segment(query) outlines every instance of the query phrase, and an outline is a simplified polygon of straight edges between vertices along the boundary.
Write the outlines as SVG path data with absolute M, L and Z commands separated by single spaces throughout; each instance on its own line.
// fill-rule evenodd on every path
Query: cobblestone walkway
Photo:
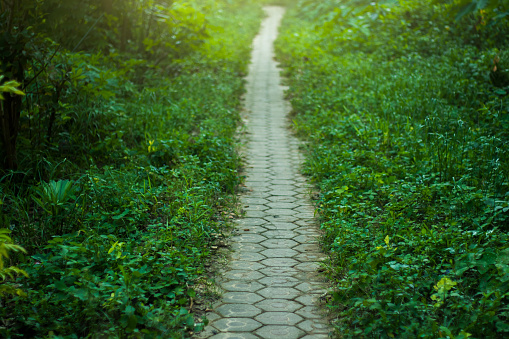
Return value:
M 313 207 L 306 194 L 309 190 L 304 178 L 299 175 L 299 167 L 302 159 L 298 151 L 298 141 L 292 137 L 286 126 L 289 104 L 283 100 L 283 89 L 280 85 L 280 78 L 273 54 L 273 43 L 277 35 L 277 28 L 284 12 L 281 7 L 265 7 L 268 17 L 264 22 L 260 33 L 255 40 L 247 87 L 246 108 L 249 113 L 248 129 L 250 142 L 247 148 L 247 174 L 246 185 L 251 192 L 242 198 L 247 215 L 237 223 L 238 235 L 233 238 L 233 256 L 229 267 L 221 276 L 220 285 L 225 292 L 222 299 L 208 315 L 209 325 L 201 335 L 202 338 L 262 338 L 267 339 L 328 338 L 329 329 L 323 315 L 315 307 L 315 302 L 324 291 L 315 272 L 322 257 L 317 242 L 318 233 L 313 217 Z

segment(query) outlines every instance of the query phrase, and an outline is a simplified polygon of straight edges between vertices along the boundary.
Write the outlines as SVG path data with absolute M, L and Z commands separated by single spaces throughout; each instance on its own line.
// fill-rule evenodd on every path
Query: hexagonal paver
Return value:
M 262 204 L 251 204 L 249 205 L 245 205 L 243 209 L 245 211 L 263 211 L 271 209 L 267 206 Z
M 307 335 L 299 339 L 328 339 L 330 338 L 329 335 L 325 334 L 309 334 L 311 335 Z
M 324 258 L 323 254 L 316 252 L 305 252 L 297 255 L 293 258 L 301 262 L 313 262 L 317 263 L 323 260 Z
M 315 282 L 316 283 L 304 282 L 294 287 L 300 291 L 307 293 L 324 293 L 325 291 L 324 287 L 322 284 Z
M 262 273 L 267 276 L 294 276 L 297 274 L 302 274 L 302 271 L 297 270 L 292 267 L 266 267 L 264 268 L 259 270 L 258 272 Z
M 266 257 L 266 256 L 259 253 L 246 251 L 244 250 L 243 250 L 235 252 L 231 257 L 235 260 L 248 261 L 253 262 L 260 261 L 267 258 Z
M 264 246 L 267 248 L 291 248 L 299 244 L 295 241 L 290 239 L 269 239 L 260 243 L 260 245 Z
M 318 319 L 323 317 L 320 313 L 315 306 L 306 306 L 296 311 L 296 313 L 307 319 Z
M 260 253 L 264 255 L 268 258 L 274 258 L 291 257 L 295 256 L 299 254 L 300 253 L 292 249 L 284 249 L 286 248 L 279 249 L 271 248 L 273 249 L 268 249 L 264 250 Z
M 310 244 L 302 244 L 295 247 L 293 249 L 300 252 L 318 252 L 319 248 L 318 244 L 316 243 L 312 243 Z
M 266 298 L 285 299 L 293 299 L 301 294 L 301 292 L 293 288 L 285 287 L 267 287 L 256 292 L 260 295 Z
M 257 204 L 261 204 L 261 205 L 270 203 L 270 201 L 266 199 L 262 198 L 254 198 L 246 197 L 242 199 L 242 200 L 245 205 Z
M 263 211 L 270 216 L 289 216 L 294 215 L 299 213 L 291 209 L 268 209 Z
M 255 280 L 263 278 L 264 276 L 263 274 L 257 271 L 251 270 L 232 270 L 225 273 L 224 273 L 223 277 L 227 279 L 248 280 Z
M 259 243 L 268 239 L 267 238 L 263 236 L 256 234 L 243 234 L 241 235 L 232 237 L 233 241 L 241 242 L 258 243 Z
M 298 207 L 298 204 L 294 202 L 295 203 L 285 202 L 267 202 L 265 205 L 272 209 L 294 209 Z
M 209 338 L 212 339 L 258 339 L 260 338 L 250 333 L 245 332 L 242 332 L 238 333 L 220 333 Z
M 289 276 L 272 276 L 270 277 L 266 277 L 259 280 L 257 281 L 260 283 L 269 287 L 293 287 L 301 283 L 301 281 L 293 277 Z
M 319 296 L 320 295 L 314 294 L 310 294 L 306 295 L 302 295 L 294 300 L 304 305 L 305 306 L 309 306 L 314 305 L 317 303 Z
M 278 196 L 293 196 L 299 194 L 298 192 L 286 190 L 285 191 L 275 190 L 271 190 L 267 193 L 269 193 L 269 195 Z
M 320 267 L 319 263 L 315 262 L 304 262 L 297 265 L 295 265 L 295 268 L 299 270 L 306 271 L 310 272 L 318 270 L 319 266 Z M 265 259 L 268 260 L 270 259 Z
M 232 244 L 231 248 L 234 250 L 240 251 L 257 252 L 267 249 L 267 248 L 257 243 L 240 243 L 236 242 Z
M 309 320 L 305 320 L 297 325 L 298 327 L 307 332 L 321 333 L 325 333 L 329 332 L 328 326 L 325 324 L 320 323 L 316 321 Z
M 237 220 L 236 223 L 238 225 L 246 225 L 247 227 L 252 226 L 257 226 L 262 225 L 267 223 L 267 221 L 261 218 L 249 218 L 245 217 L 247 218 Z M 241 227 L 243 226 L 238 226 Z
M 298 218 L 292 215 L 269 215 L 262 218 L 266 220 L 269 222 L 293 222 L 297 220 L 298 220 Z
M 253 319 L 247 318 L 223 318 L 215 321 L 212 325 L 220 331 L 225 332 L 231 331 L 234 332 L 252 332 L 263 325 L 257 321 Z
M 292 230 L 297 228 L 300 226 L 293 224 L 295 223 L 275 222 L 267 223 L 262 226 L 268 230 Z
M 238 304 L 242 303 L 243 304 L 253 304 L 263 299 L 264 298 L 259 295 L 254 293 L 248 292 L 228 292 L 224 294 L 222 299 L 224 303 Z
M 270 239 L 291 239 L 299 235 L 295 232 L 287 230 L 270 230 L 262 233 L 265 237 L 266 237 Z
M 265 312 L 255 317 L 255 320 L 265 325 L 294 325 L 304 319 L 300 316 L 290 312 Z
M 293 240 L 302 244 L 318 243 L 316 242 L 318 242 L 317 238 L 319 237 L 318 233 L 316 236 L 312 235 L 301 235 L 297 237 L 293 238 Z
M 230 267 L 234 270 L 259 270 L 267 266 L 265 266 L 257 262 L 246 261 L 242 261 L 236 260 L 237 261 L 233 261 L 230 263 Z
M 301 337 L 307 333 L 301 330 L 294 326 L 288 326 L 270 325 L 268 326 L 264 326 L 259 329 L 255 332 L 258 335 L 262 338 L 267 339 L 279 339 L 283 338 L 288 339 L 297 339 Z
M 254 292 L 264 287 L 263 285 L 255 281 L 237 280 L 232 280 L 230 281 L 221 283 L 221 287 L 227 291 L 249 292 Z
M 266 199 L 273 202 L 293 202 L 299 200 L 291 196 L 270 196 L 266 198 Z
M 249 218 L 263 218 L 268 214 L 264 211 L 254 210 L 248 210 L 245 212 L 245 216 Z
M 216 311 L 225 317 L 235 317 L 239 318 L 244 317 L 248 317 L 252 318 L 260 314 L 262 310 L 252 305 L 246 304 L 224 304 L 217 308 Z M 211 319 L 207 317 L 210 321 Z
M 275 267 L 291 267 L 296 265 L 300 263 L 292 258 L 288 258 L 282 257 L 280 258 L 273 258 L 267 259 L 260 261 L 260 263 L 266 266 Z
M 301 304 L 292 300 L 280 299 L 265 299 L 255 304 L 256 307 L 268 312 L 293 312 L 303 307 Z
M 264 232 L 270 230 L 262 226 L 252 226 L 241 225 L 237 226 L 237 231 L 241 234 L 249 233 L 260 234 Z

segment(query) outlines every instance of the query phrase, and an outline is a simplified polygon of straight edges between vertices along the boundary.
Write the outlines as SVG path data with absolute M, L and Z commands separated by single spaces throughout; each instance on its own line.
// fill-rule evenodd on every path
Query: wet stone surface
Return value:
M 265 7 L 268 17 L 264 22 L 260 34 L 255 38 L 250 70 L 247 80 L 247 90 L 245 107 L 248 112 L 247 125 L 249 142 L 246 148 L 246 183 L 248 193 L 242 197 L 242 203 L 246 216 L 236 222 L 236 234 L 232 239 L 232 256 L 227 270 L 220 275 L 218 285 L 223 291 L 222 298 L 207 315 L 210 324 L 196 337 L 216 339 L 251 338 L 278 339 L 327 338 L 330 329 L 324 315 L 317 303 L 325 288 L 316 272 L 324 256 L 320 251 L 317 241 L 319 235 L 314 219 L 313 204 L 308 200 L 309 186 L 299 172 L 302 158 L 298 150 L 298 143 L 288 129 L 287 115 L 291 107 L 285 100 L 278 69 L 274 60 L 273 43 L 277 35 L 277 28 L 285 10 L 279 7 Z

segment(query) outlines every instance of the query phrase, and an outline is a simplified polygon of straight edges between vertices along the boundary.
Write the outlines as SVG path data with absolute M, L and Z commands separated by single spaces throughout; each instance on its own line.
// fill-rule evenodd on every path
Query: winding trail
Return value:
M 314 305 L 324 290 L 316 271 L 322 258 L 317 241 L 318 233 L 314 218 L 314 210 L 306 195 L 310 188 L 298 171 L 302 160 L 298 150 L 298 143 L 287 128 L 287 114 L 291 108 L 284 98 L 278 67 L 274 59 L 273 45 L 284 8 L 264 7 L 269 17 L 263 22 L 261 31 L 255 40 L 248 80 L 245 106 L 250 115 L 247 125 L 250 141 L 247 147 L 247 173 L 246 186 L 252 191 L 241 198 L 247 215 L 236 224 L 238 235 L 233 237 L 233 257 L 228 269 L 222 273 L 219 284 L 225 292 L 221 300 L 214 306 L 214 311 L 207 314 L 210 323 L 200 337 L 217 339 L 234 338 L 295 339 L 299 338 L 314 339 L 328 338 L 329 329 L 324 317 Z

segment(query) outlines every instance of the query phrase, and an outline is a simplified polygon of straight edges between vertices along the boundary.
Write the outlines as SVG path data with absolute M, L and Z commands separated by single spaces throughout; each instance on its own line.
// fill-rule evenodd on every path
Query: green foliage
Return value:
M 29 274 L 29 279 L 9 278 L 13 287 L 21 284 L 27 298 L 12 294 L 2 300 L 0 337 L 154 337 L 173 338 L 189 337 L 206 324 L 194 315 L 193 300 L 200 297 L 196 290 L 196 281 L 205 275 L 204 265 L 213 251 L 210 246 L 224 235 L 227 223 L 221 212 L 231 209 L 235 201 L 233 194 L 240 180 L 235 133 L 240 120 L 239 109 L 251 40 L 256 32 L 262 12 L 258 5 L 249 1 L 198 1 L 166 3 L 158 1 L 130 1 L 118 2 L 102 18 L 96 13 L 108 1 L 59 2 L 47 1 L 35 2 L 41 6 L 55 5 L 55 12 L 48 12 L 47 21 L 26 29 L 33 36 L 49 36 L 59 44 L 46 37 L 23 67 L 23 78 L 17 78 L 25 95 L 20 103 L 17 143 L 18 170 L 4 169 L 0 173 L 0 227 L 11 230 L 13 239 L 28 251 L 10 257 L 15 265 Z M 121 32 L 113 26 L 123 14 L 126 22 L 132 25 L 122 52 Z M 79 43 L 69 38 L 85 37 L 75 52 L 68 51 Z M 61 11 L 73 4 L 84 10 Z M 111 45 L 94 44 L 102 39 Z M 12 88 L 17 88 L 15 83 L 6 83 Z M 139 24 L 141 20 L 152 28 Z
M 320 187 L 322 194 L 317 206 L 324 231 L 324 246 L 331 256 L 328 274 L 336 287 L 329 305 L 337 317 L 335 325 L 343 337 L 497 338 L 507 333 L 509 290 L 508 280 L 509 162 L 508 126 L 509 89 L 507 79 L 508 26 L 506 22 L 482 25 L 477 23 L 479 13 L 455 22 L 450 14 L 452 5 L 409 1 L 389 2 L 317 2 L 301 1 L 287 18 L 277 45 L 279 58 L 287 69 L 296 130 L 309 141 L 306 171 Z
M 7 229 L 3 228 L 0 231 L 0 297 L 4 297 L 6 295 L 14 295 L 25 296 L 24 292 L 14 284 L 9 281 L 14 279 L 16 275 L 24 275 L 25 277 L 29 277 L 25 271 L 14 266 L 6 267 L 4 261 L 9 258 L 9 252 L 25 252 L 25 250 L 20 246 L 12 244 L 12 239 L 7 235 L 11 232 Z

